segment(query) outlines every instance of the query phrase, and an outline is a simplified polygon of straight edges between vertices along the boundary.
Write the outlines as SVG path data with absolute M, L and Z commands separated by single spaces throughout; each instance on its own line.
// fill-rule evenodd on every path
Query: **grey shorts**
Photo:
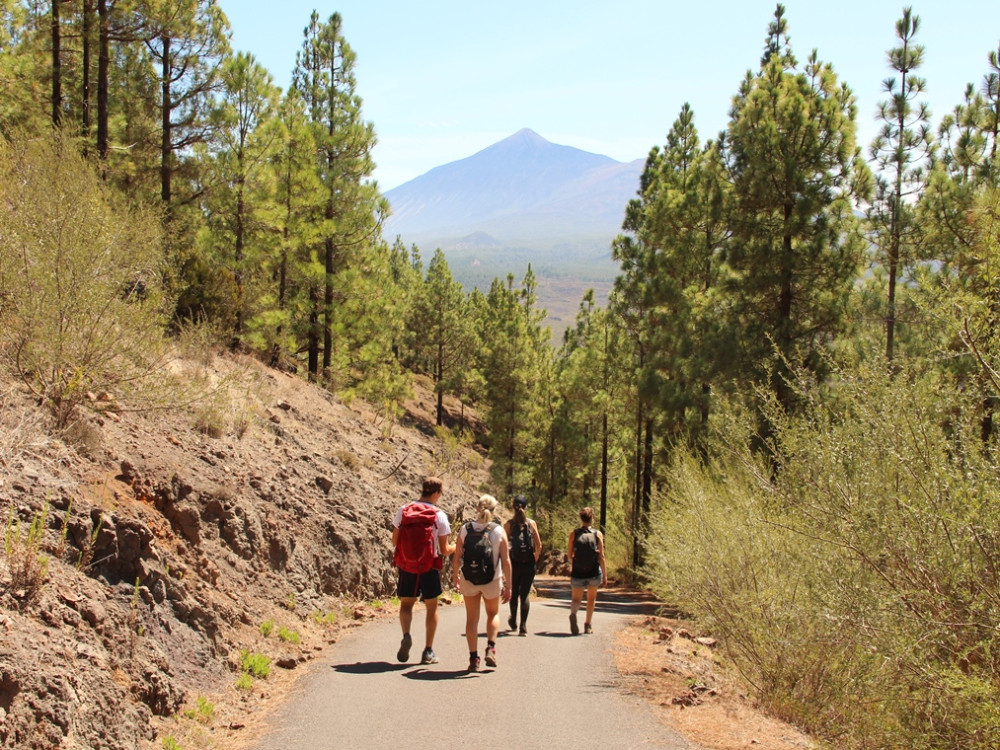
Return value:
M 603 576 L 601 571 L 599 568 L 596 576 L 589 578 L 583 578 L 571 577 L 571 588 L 582 588 L 597 587 L 601 585 L 603 581 Z

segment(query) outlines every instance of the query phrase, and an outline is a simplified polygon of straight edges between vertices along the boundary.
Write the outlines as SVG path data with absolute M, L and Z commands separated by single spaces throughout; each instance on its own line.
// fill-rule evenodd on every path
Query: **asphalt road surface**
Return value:
M 397 618 L 387 618 L 350 631 L 313 663 L 282 705 L 275 710 L 251 750 L 327 750 L 353 748 L 407 750 L 466 748 L 471 750 L 563 748 L 698 750 L 693 745 L 661 724 L 646 703 L 617 689 L 613 651 L 614 632 L 624 627 L 630 618 L 649 612 L 649 604 L 612 590 L 600 590 L 591 635 L 569 635 L 569 591 L 566 579 L 538 579 L 535 586 L 543 596 L 532 600 L 526 638 L 507 632 L 507 607 L 501 606 L 501 632 L 497 647 L 498 668 L 467 673 L 468 652 L 464 636 L 464 604 L 440 605 L 440 620 L 434 647 L 441 662 L 425 666 L 418 664 L 424 641 L 424 607 L 419 602 L 414 611 L 413 640 L 409 663 L 399 664 L 395 658 L 401 635 Z M 485 647 L 485 617 L 480 618 L 480 657 Z

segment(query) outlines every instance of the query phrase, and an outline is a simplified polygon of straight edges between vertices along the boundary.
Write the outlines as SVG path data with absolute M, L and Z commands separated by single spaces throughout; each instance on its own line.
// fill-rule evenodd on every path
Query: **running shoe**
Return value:
M 407 633 L 402 638 L 399 649 L 397 653 L 397 658 L 399 662 L 406 662 L 409 656 L 410 649 L 412 644 L 411 634 Z
M 517 629 L 515 618 L 512 616 L 508 619 L 509 631 L 513 631 Z
M 495 668 L 497 667 L 496 648 L 487 648 L 485 656 L 485 662 L 486 666 Z
M 577 617 L 575 613 L 569 615 L 570 624 L 570 628 L 572 635 L 578 635 L 580 631 L 577 621 Z
M 518 635 L 522 637 L 526 636 L 527 632 L 526 627 L 522 626 L 519 630 Z
M 434 651 L 429 647 L 424 649 L 422 653 L 421 660 L 421 664 L 434 664 L 440 662 Z
M 480 668 L 480 660 L 478 656 L 470 656 L 468 668 L 468 672 L 478 672 Z
M 594 632 L 590 623 L 585 623 L 584 628 L 584 633 L 587 634 L 591 634 Z

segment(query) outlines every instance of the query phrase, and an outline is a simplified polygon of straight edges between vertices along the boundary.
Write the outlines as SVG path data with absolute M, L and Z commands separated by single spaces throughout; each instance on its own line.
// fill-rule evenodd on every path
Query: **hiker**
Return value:
M 592 621 L 598 586 L 607 584 L 607 572 L 604 553 L 604 540 L 602 532 L 591 527 L 594 513 L 592 507 L 584 507 L 579 513 L 581 526 L 570 533 L 569 537 L 568 552 L 571 568 L 571 604 L 569 617 L 571 634 L 579 635 L 577 616 L 585 589 L 587 594 L 586 613 L 584 628 L 585 635 L 592 633 Z
M 526 624 L 529 612 L 529 598 L 536 570 L 536 564 L 541 552 L 541 543 L 537 525 L 534 520 L 527 518 L 526 511 L 528 500 L 524 495 L 517 495 L 514 500 L 514 517 L 503 525 L 508 539 L 512 572 L 511 579 L 510 614 L 508 621 L 510 632 L 517 630 L 520 637 L 527 635 Z M 520 604 L 520 619 L 518 627 L 518 608 Z
M 463 595 L 466 611 L 466 637 L 469 650 L 469 672 L 477 672 L 481 666 L 478 651 L 478 630 L 481 600 L 485 606 L 487 641 L 485 656 L 486 667 L 497 667 L 496 641 L 499 630 L 499 608 L 501 600 L 505 603 L 510 599 L 511 564 L 508 549 L 508 541 L 503 528 L 492 519 L 498 503 L 491 495 L 483 495 L 477 504 L 476 520 L 464 524 L 459 531 L 453 563 L 453 584 Z
M 397 595 L 400 600 L 399 618 L 403 634 L 397 656 L 399 662 L 407 662 L 412 642 L 410 631 L 414 606 L 418 598 L 426 604 L 426 641 L 421 657 L 421 664 L 437 664 L 438 658 L 433 650 L 433 643 L 438 621 L 438 598 L 442 593 L 441 571 L 444 558 L 454 553 L 455 547 L 449 543 L 451 529 L 446 513 L 436 506 L 443 492 L 442 479 L 435 477 L 428 477 L 423 480 L 421 499 L 404 505 L 396 513 L 392 521 L 393 530 L 394 564 L 398 569 Z

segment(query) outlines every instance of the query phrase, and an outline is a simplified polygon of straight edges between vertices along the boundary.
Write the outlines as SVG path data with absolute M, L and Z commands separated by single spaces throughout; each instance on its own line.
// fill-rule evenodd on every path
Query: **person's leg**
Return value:
M 488 599 L 484 598 L 484 602 L 487 620 L 486 625 L 487 638 L 489 642 L 495 643 L 500 629 L 500 620 L 499 615 L 500 597 Z
M 439 599 L 436 597 L 425 600 L 426 610 L 426 640 L 425 644 L 427 649 L 432 649 L 438 623 L 438 605 Z
M 519 581 L 519 589 L 515 590 L 512 599 L 516 596 L 521 600 L 521 608 L 520 627 L 522 631 L 525 629 L 530 607 L 530 595 L 534 577 L 534 569 L 531 565 Z
M 577 613 L 581 604 L 584 591 L 583 587 L 573 586 L 571 590 L 570 624 L 571 628 L 571 633 L 576 636 L 579 632 L 577 618 Z
M 598 585 L 591 585 L 587 587 L 587 600 L 585 625 L 590 626 L 591 624 L 596 602 L 596 598 L 598 589 Z
M 404 662 L 408 659 L 410 648 L 412 644 L 412 639 L 410 633 L 412 622 L 413 608 L 418 598 L 414 597 L 400 598 L 400 606 L 399 617 L 401 628 L 403 635 L 397 655 L 399 661 Z
M 487 640 L 487 646 L 485 656 L 486 666 L 497 667 L 496 654 L 496 642 L 500 627 L 500 619 L 499 615 L 500 603 L 500 596 L 490 598 L 483 598 L 487 620 L 486 624 Z
M 520 565 L 512 565 L 512 576 L 511 587 L 512 595 L 509 602 L 510 615 L 508 619 L 508 624 L 511 630 L 515 630 L 517 626 L 518 605 L 519 601 L 517 594 L 523 574 Z
M 478 646 L 478 625 L 480 613 L 480 603 L 482 598 L 481 594 L 463 595 L 466 611 L 466 635 L 468 647 L 470 655 L 477 652 Z
M 404 635 L 410 633 L 412 622 L 413 609 L 417 599 L 416 597 L 400 598 L 400 606 L 399 617 L 401 628 Z

